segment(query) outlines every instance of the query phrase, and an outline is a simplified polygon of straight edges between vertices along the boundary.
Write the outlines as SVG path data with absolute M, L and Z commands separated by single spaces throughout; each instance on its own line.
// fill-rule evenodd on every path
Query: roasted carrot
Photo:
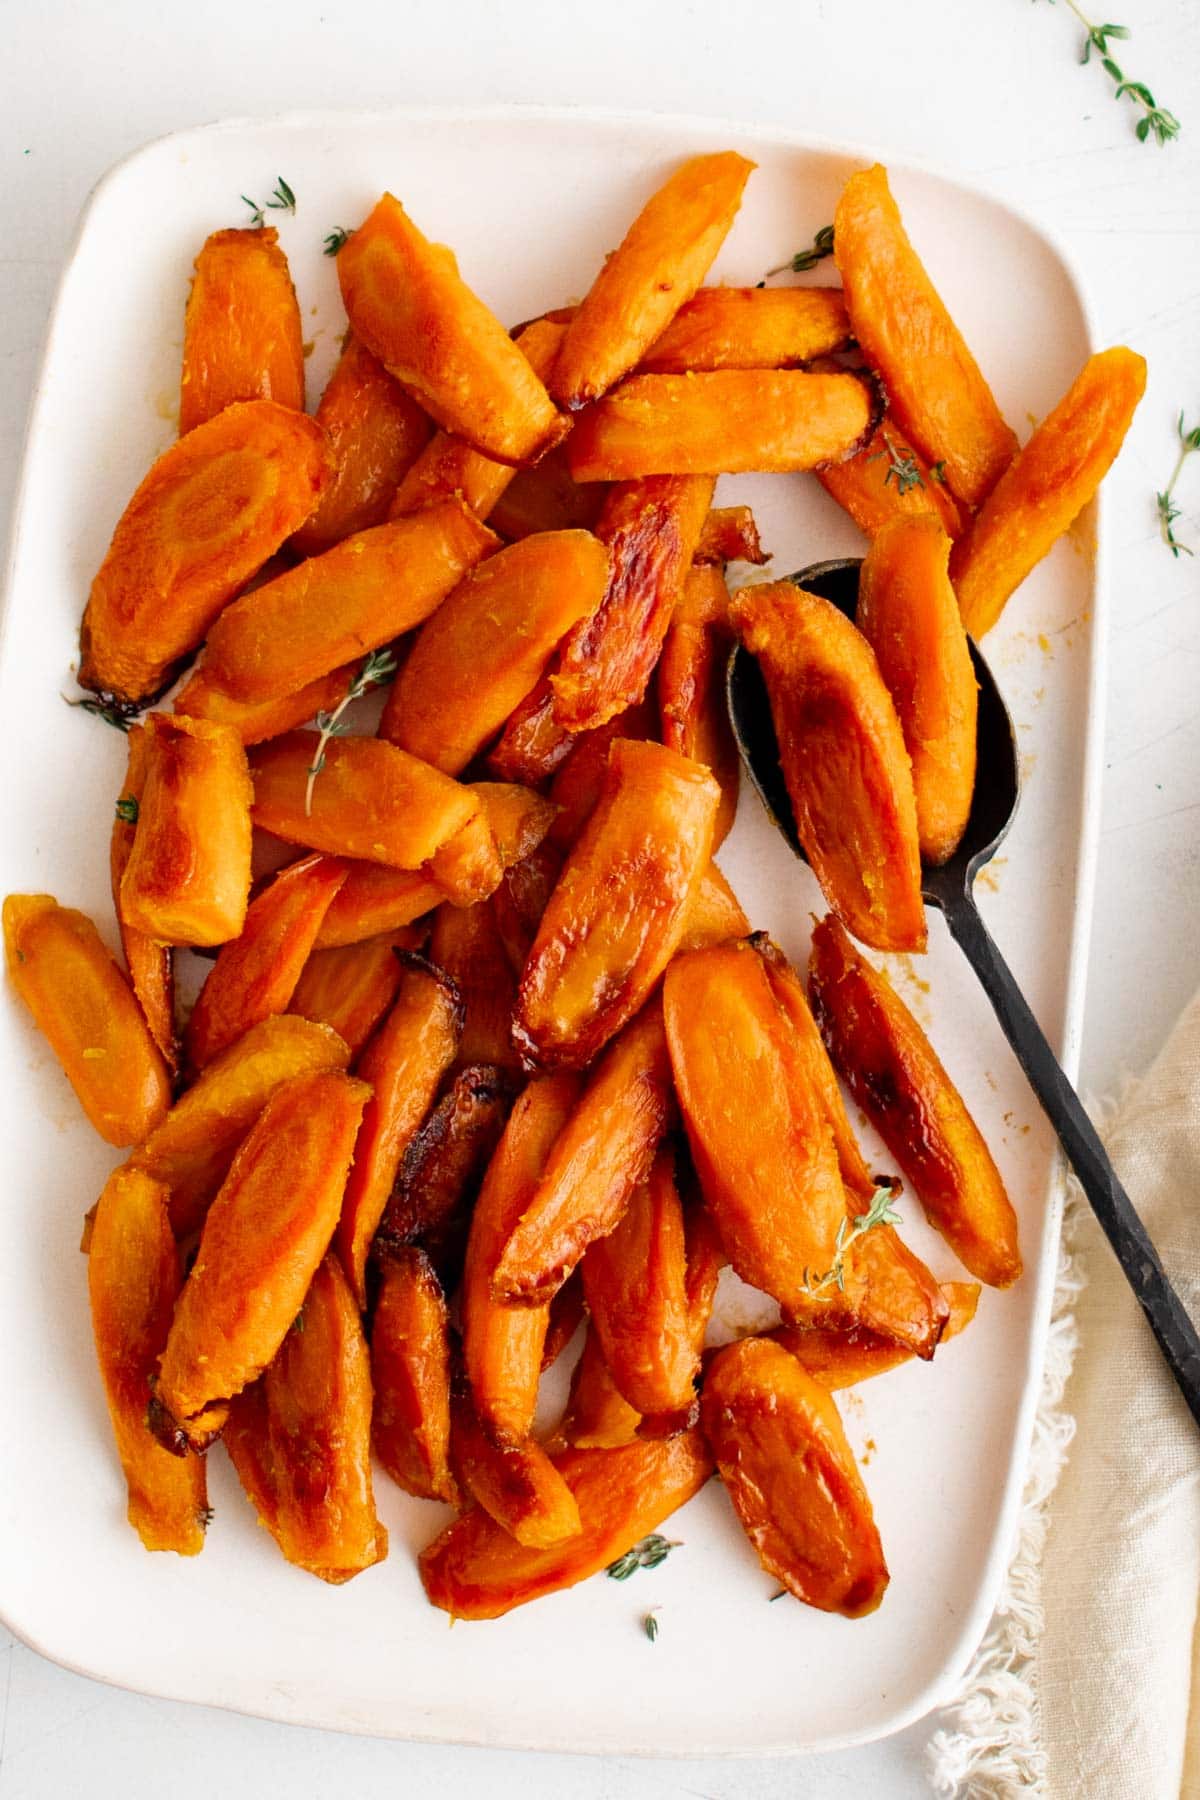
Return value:
M 295 692 L 274 699 L 250 701 L 237 699 L 220 687 L 210 673 L 207 664 L 202 664 L 175 696 L 174 712 L 231 727 L 246 747 L 282 735 L 314 719 L 318 713 L 333 713 L 344 701 L 359 664 L 344 665 L 304 685 Z
M 729 883 L 715 863 L 710 863 L 702 875 L 692 896 L 679 946 L 680 951 L 702 948 L 747 936 L 750 930 L 749 921 Z
M 770 559 L 762 547 L 753 511 L 746 505 L 712 508 L 704 521 L 694 554 L 694 561 L 705 564 L 720 564 L 738 560 L 760 565 Z
M 859 1326 L 844 1328 L 786 1325 L 769 1334 L 798 1360 L 807 1373 L 827 1391 L 836 1391 L 887 1372 L 912 1359 L 912 1351 L 881 1334 Z M 974 1319 L 980 1292 L 979 1283 L 943 1283 L 949 1314 L 938 1348 L 957 1335 Z
M 219 230 L 207 237 L 197 258 L 185 314 L 179 422 L 181 436 L 236 402 L 264 399 L 303 412 L 305 398 L 304 359 L 300 314 L 286 258 L 273 228 Z
M 884 169 L 877 164 L 850 177 L 837 206 L 834 223 L 835 254 L 853 332 L 870 367 L 881 374 L 898 427 L 930 461 L 944 466 L 946 482 L 955 497 L 969 507 L 977 506 L 996 483 L 1016 451 L 1016 438 L 1003 418 L 990 389 L 906 233 Z
M 560 1429 L 563 1440 L 572 1448 L 614 1448 L 635 1442 L 641 1417 L 620 1392 L 608 1366 L 594 1324 L 589 1324 L 582 1351 L 573 1373 L 567 1406 Z
M 727 369 L 766 369 L 794 367 L 844 348 L 851 332 L 842 293 L 836 289 L 792 287 L 768 288 L 700 287 L 640 360 L 640 370 L 645 373 L 681 373 Z
M 9 978 L 50 1045 L 91 1124 L 105 1141 L 120 1148 L 139 1141 L 165 1118 L 170 1101 L 170 1074 L 137 1000 L 92 921 L 84 913 L 62 906 L 50 895 L 8 895 L 3 904 L 3 925 Z
M 375 1391 L 373 1438 L 376 1455 L 389 1476 L 406 1491 L 418 1497 L 458 1503 L 458 1489 L 449 1466 L 451 1370 L 447 1307 L 440 1283 L 424 1251 L 410 1246 L 386 1257 L 381 1264 L 379 1288 L 371 1326 L 371 1365 Z
M 520 1065 L 512 1039 L 512 1020 L 517 984 L 495 921 L 490 899 L 469 907 L 440 906 L 434 916 L 429 948 L 430 959 L 452 978 L 462 998 L 465 1019 L 457 1057 L 462 1064 L 489 1064 L 516 1070 Z
M 415 951 L 421 949 L 425 932 L 411 925 L 351 944 L 310 952 L 286 1008 L 290 1013 L 330 1027 L 346 1044 L 352 1060 L 359 1054 L 396 996 L 405 965 L 395 951 Z
M 486 765 L 489 771 L 502 780 L 536 786 L 548 780 L 571 753 L 573 741 L 572 733 L 557 721 L 554 689 L 547 673 L 513 712 L 503 732 L 488 755 Z
M 558 810 L 547 835 L 549 844 L 566 854 L 573 847 L 596 806 L 605 782 L 611 745 L 619 738 L 634 741 L 658 740 L 658 710 L 649 699 L 644 699 L 617 714 L 605 724 L 575 735 L 569 755 L 556 772 L 549 791 L 549 799 Z
M 478 1420 L 465 1381 L 452 1396 L 451 1462 L 460 1487 L 520 1544 L 532 1548 L 546 1548 L 577 1536 L 581 1528 L 580 1511 L 573 1493 L 545 1451 L 532 1437 L 510 1446 L 493 1443 Z
M 134 843 L 145 777 L 146 741 L 144 728 L 134 724 L 127 733 L 128 757 L 125 779 L 116 804 L 110 840 L 110 880 L 124 958 L 130 981 L 151 1033 L 172 1075 L 177 1071 L 179 1052 L 175 1020 L 175 994 L 173 949 L 140 930 L 124 917 L 121 899 L 121 882 Z
M 516 471 L 499 498 L 486 514 L 490 527 L 507 540 L 515 541 L 538 532 L 574 529 L 594 530 L 608 490 L 603 483 L 577 484 L 570 474 L 564 448 L 559 446 L 540 461 L 536 467 Z
M 694 567 L 688 573 L 673 612 L 655 675 L 663 744 L 710 769 L 719 784 L 721 795 L 713 836 L 714 852 L 733 827 L 737 806 L 740 764 L 725 704 L 726 665 L 735 640 L 729 610 L 729 593 L 718 567 Z
M 299 412 L 267 400 L 235 404 L 192 431 L 158 459 L 127 505 L 91 589 L 81 628 L 80 685 L 140 705 L 166 689 L 184 658 L 197 648 L 220 611 L 314 509 L 332 474 L 331 455 L 322 429 Z
M 965 530 L 964 516 L 941 476 L 940 464 L 937 475 L 904 436 L 888 413 L 863 447 L 847 460 L 829 464 L 816 471 L 818 480 L 868 537 L 873 537 L 886 524 L 896 518 L 932 511 L 937 514 L 948 536 L 956 540 Z

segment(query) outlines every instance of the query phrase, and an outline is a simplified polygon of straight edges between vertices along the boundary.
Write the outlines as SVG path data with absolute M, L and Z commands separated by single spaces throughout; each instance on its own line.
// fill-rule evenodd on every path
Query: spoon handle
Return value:
M 1200 1337 L 1163 1267 L 1149 1235 L 1119 1179 L 1082 1104 L 1062 1070 L 1016 982 L 969 895 L 944 908 L 949 929 L 971 963 L 992 1004 L 998 1020 L 1035 1093 L 1124 1272 L 1194 1418 L 1200 1425 Z

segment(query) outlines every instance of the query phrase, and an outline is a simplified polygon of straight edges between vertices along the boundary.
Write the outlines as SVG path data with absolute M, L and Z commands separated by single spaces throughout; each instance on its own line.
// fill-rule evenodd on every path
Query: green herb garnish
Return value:
M 336 257 L 347 241 L 353 235 L 353 231 L 338 226 L 324 238 L 324 254 L 328 257 Z
M 784 264 L 767 271 L 766 279 L 785 272 L 804 272 L 815 268 L 820 261 L 834 253 L 834 228 L 832 224 L 823 227 L 815 233 L 811 247 L 799 251 Z
M 1114 84 L 1114 98 L 1129 97 L 1142 113 L 1135 126 L 1138 141 L 1145 142 L 1152 136 L 1161 145 L 1178 137 L 1181 129 L 1180 122 L 1173 114 L 1157 105 L 1146 84 L 1128 79 L 1112 54 L 1111 42 L 1128 40 L 1132 34 L 1128 27 L 1111 23 L 1096 25 L 1089 19 L 1075 0 L 1066 0 L 1066 4 L 1083 26 L 1086 34 L 1080 62 L 1086 65 L 1095 49 L 1101 65 Z
M 347 728 L 341 717 L 348 706 L 373 688 L 386 682 L 396 673 L 397 661 L 390 650 L 376 650 L 369 655 L 352 681 L 343 700 L 330 712 L 319 712 L 314 719 L 319 733 L 316 755 L 308 770 L 305 798 L 305 815 L 310 816 L 314 782 L 325 766 L 327 744 L 332 738 L 343 735 Z
M 296 213 L 297 205 L 295 192 L 281 175 L 264 207 L 243 193 L 240 197 L 251 210 L 250 229 L 259 229 L 265 224 L 265 210 L 278 210 Z
M 884 476 L 885 487 L 895 477 L 899 495 L 902 499 L 912 488 L 924 488 L 924 481 L 914 454 L 910 451 L 902 457 L 889 435 L 884 431 L 883 436 L 888 461 Z M 868 460 L 878 460 L 885 455 L 885 451 L 875 451 Z
M 880 1226 L 901 1224 L 900 1216 L 891 1209 L 895 1191 L 891 1185 L 881 1185 L 876 1187 L 869 1209 L 863 1214 L 853 1219 L 847 1216 L 839 1224 L 835 1241 L 834 1259 L 829 1269 L 819 1276 L 805 1269 L 804 1285 L 809 1294 L 816 1296 L 835 1284 L 842 1293 L 845 1287 L 845 1258 L 854 1241 Z
M 656 1533 L 642 1539 L 607 1567 L 606 1574 L 617 1582 L 626 1580 L 639 1569 L 653 1569 L 666 1559 L 673 1548 L 680 1547 L 680 1540 L 669 1540 Z
M 642 1622 L 642 1626 L 646 1636 L 652 1644 L 658 1639 L 659 1627 L 655 1609 L 644 1615 Z
M 127 825 L 136 825 L 139 817 L 139 804 L 137 799 L 131 796 L 122 796 L 116 801 L 115 812 L 116 818 Z
M 1184 424 L 1184 416 L 1181 411 L 1176 424 L 1181 447 L 1175 466 L 1166 487 L 1155 495 L 1162 539 L 1176 559 L 1181 554 L 1193 555 L 1191 547 L 1178 540 L 1174 533 L 1174 523 L 1182 511 L 1174 502 L 1174 490 L 1185 463 L 1190 454 L 1200 449 L 1200 425 L 1188 430 Z

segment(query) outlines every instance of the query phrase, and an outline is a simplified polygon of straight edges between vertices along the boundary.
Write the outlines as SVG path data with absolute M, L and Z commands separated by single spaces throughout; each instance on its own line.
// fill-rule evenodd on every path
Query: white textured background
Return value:
M 1149 1060 L 1196 981 L 1200 924 L 1195 890 L 1200 864 L 1200 563 L 1171 557 L 1159 542 L 1152 499 L 1175 461 L 1174 416 L 1200 423 L 1200 11 L 1191 0 L 1104 0 L 1135 33 L 1118 58 L 1183 120 L 1183 138 L 1164 149 L 1135 142 L 1129 104 L 1115 105 L 1101 71 L 1076 67 L 1080 31 L 1064 0 L 636 0 L 437 0 L 237 0 L 0 0 L 0 522 L 7 520 L 42 336 L 60 264 L 88 189 L 112 162 L 151 137 L 222 116 L 266 114 L 299 107 L 515 101 L 624 106 L 741 118 L 878 144 L 974 178 L 1033 213 L 1060 235 L 1087 279 L 1103 341 L 1127 341 L 1150 359 L 1149 392 L 1110 486 L 1112 635 L 1103 824 L 1083 1060 L 1085 1086 L 1099 1093 Z M 456 1794 L 503 1799 L 653 1800 L 660 1796 L 901 1800 L 926 1793 L 923 1726 L 878 1746 L 806 1762 L 629 1762 L 415 1747 L 306 1732 L 119 1693 L 55 1669 L 0 1631 L 0 1800 L 54 1800 L 87 1792 L 98 1800 L 252 1800 L 350 1794 L 359 1800 Z M 1180 535 L 1200 546 L 1200 456 L 1182 481 Z M 6 780 L 19 778 L 19 746 L 5 744 Z M 11 1173 L 5 1204 L 21 1203 Z

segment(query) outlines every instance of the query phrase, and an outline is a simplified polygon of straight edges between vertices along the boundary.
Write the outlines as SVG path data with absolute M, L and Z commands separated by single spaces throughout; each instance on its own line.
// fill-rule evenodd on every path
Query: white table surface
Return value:
M 1183 120 L 1184 136 L 1166 149 L 1136 143 L 1129 104 L 1116 105 L 1099 69 L 1077 67 L 1080 30 L 1062 0 L 739 0 L 607 0 L 584 9 L 566 0 L 287 0 L 205 0 L 189 7 L 138 0 L 3 0 L 0 20 L 0 521 L 7 518 L 44 327 L 62 259 L 87 192 L 108 166 L 141 142 L 187 124 L 299 108 L 542 101 L 653 109 L 771 122 L 884 146 L 975 178 L 1046 222 L 1068 246 L 1089 285 L 1103 341 L 1131 343 L 1150 361 L 1149 391 L 1109 488 L 1112 524 L 1110 665 L 1103 826 L 1088 997 L 1082 1085 L 1101 1093 L 1149 1061 L 1196 981 L 1200 924 L 1194 889 L 1200 866 L 1200 562 L 1172 558 L 1159 541 L 1152 499 L 1174 464 L 1177 411 L 1200 423 L 1200 13 L 1189 0 L 1120 0 L 1116 16 L 1135 31 L 1119 59 Z M 634 1800 L 666 1795 L 900 1799 L 927 1793 L 923 1725 L 880 1745 L 800 1763 L 595 1760 L 409 1746 L 314 1733 L 125 1694 L 60 1671 L 0 1631 L 0 1800 L 55 1800 L 87 1791 L 98 1800 L 208 1800 L 354 1793 L 356 1800 L 441 1794 Z M 1182 483 L 1180 535 L 1200 545 L 1200 456 Z

